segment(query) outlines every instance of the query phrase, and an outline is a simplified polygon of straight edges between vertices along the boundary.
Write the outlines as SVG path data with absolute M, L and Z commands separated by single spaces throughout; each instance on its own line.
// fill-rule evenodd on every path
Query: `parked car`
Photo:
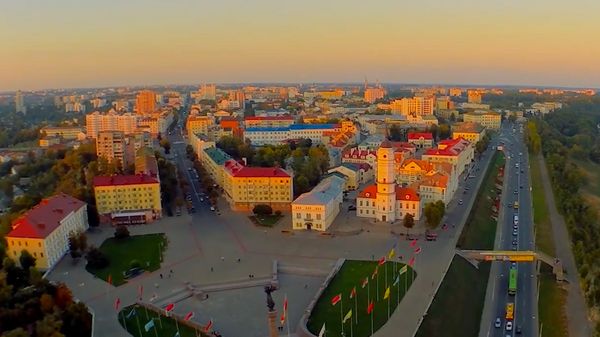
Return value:
M 125 279 L 130 279 L 140 275 L 144 273 L 145 271 L 145 270 L 139 267 L 134 267 L 136 268 L 132 268 L 122 273 Z
M 357 209 L 355 205 L 349 205 L 348 209 L 349 211 L 356 210 Z

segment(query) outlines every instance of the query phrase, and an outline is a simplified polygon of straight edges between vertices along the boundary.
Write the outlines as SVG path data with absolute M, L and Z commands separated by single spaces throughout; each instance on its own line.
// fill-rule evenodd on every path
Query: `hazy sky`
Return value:
M 600 87 L 600 0 L 588 0 L 284 0 L 0 0 L 0 90 L 119 85 L 219 82 L 362 82 L 365 76 L 385 82 L 491 84 L 517 84 Z

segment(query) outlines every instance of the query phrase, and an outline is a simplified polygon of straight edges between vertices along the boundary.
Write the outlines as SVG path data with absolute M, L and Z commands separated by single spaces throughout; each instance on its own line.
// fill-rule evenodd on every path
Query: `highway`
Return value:
M 533 217 L 529 173 L 529 163 L 527 151 L 519 125 L 505 122 L 498 140 L 503 145 L 507 161 L 504 184 L 505 188 L 501 202 L 501 211 L 497 231 L 496 250 L 535 250 Z M 537 316 L 537 277 L 535 267 L 535 262 L 522 262 L 514 264 L 510 262 L 494 262 L 491 271 L 490 282 L 487 287 L 492 287 L 492 294 L 491 303 L 486 303 L 485 309 L 491 310 L 490 315 L 482 315 L 482 319 L 489 319 L 489 325 L 484 334 L 479 335 L 502 337 L 520 335 L 529 337 L 538 335 Z M 517 268 L 517 291 L 515 295 L 508 295 L 510 268 Z M 511 330 L 507 330 L 506 309 L 507 303 L 514 303 L 514 317 Z M 518 215 L 518 226 L 514 226 L 514 215 Z M 502 323 L 498 328 L 494 323 L 498 317 Z M 519 205 L 518 209 L 514 207 L 516 201 Z

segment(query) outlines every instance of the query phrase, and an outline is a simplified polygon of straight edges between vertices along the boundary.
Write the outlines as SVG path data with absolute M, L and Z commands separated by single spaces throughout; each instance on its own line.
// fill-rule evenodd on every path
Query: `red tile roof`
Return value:
M 140 174 L 138 175 L 125 175 L 103 176 L 98 176 L 94 177 L 93 182 L 93 187 L 106 186 L 117 186 L 128 185 L 147 184 L 160 183 L 157 179 L 151 176 L 144 174 Z
M 224 168 L 234 177 L 269 177 L 276 178 L 291 177 L 287 172 L 280 168 L 272 167 L 248 167 L 234 160 L 229 160 L 224 163 Z
M 357 198 L 369 198 L 374 199 L 376 198 L 377 188 L 376 184 L 372 184 L 367 186 L 362 190 L 359 192 Z
M 438 148 L 432 149 L 427 150 L 423 155 L 431 155 L 452 156 L 456 156 L 466 149 L 469 143 L 469 142 L 460 137 L 456 139 L 444 140 L 439 142 Z M 444 147 L 443 149 L 439 147 Z
M 413 188 L 403 187 L 396 186 L 396 200 L 420 201 L 420 198 L 419 196 Z
M 12 226 L 13 229 L 7 235 L 7 237 L 18 238 L 26 238 L 41 239 L 45 238 L 56 229 L 60 226 L 60 222 L 70 213 L 79 210 L 86 203 L 63 193 L 61 193 L 43 200 L 38 204 L 18 218 L 13 221 Z
M 425 139 L 426 140 L 433 140 L 433 138 L 432 133 L 422 133 L 410 132 L 412 133 L 408 133 L 408 139 L 411 140 L 417 140 L 421 138 Z

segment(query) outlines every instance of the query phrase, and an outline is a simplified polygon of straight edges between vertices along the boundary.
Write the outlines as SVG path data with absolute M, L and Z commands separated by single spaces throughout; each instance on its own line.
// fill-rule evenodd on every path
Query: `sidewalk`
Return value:
M 566 311 L 568 322 L 568 326 L 569 336 L 574 337 L 592 336 L 591 331 L 590 323 L 587 317 L 588 310 L 579 285 L 579 277 L 571 247 L 570 237 L 565 223 L 563 217 L 558 212 L 556 206 L 548 172 L 543 155 L 537 155 L 540 166 L 541 177 L 544 190 L 545 198 L 551 221 L 557 258 L 561 260 L 566 272 L 566 278 L 569 282 L 566 286 L 568 292 L 566 304 Z

